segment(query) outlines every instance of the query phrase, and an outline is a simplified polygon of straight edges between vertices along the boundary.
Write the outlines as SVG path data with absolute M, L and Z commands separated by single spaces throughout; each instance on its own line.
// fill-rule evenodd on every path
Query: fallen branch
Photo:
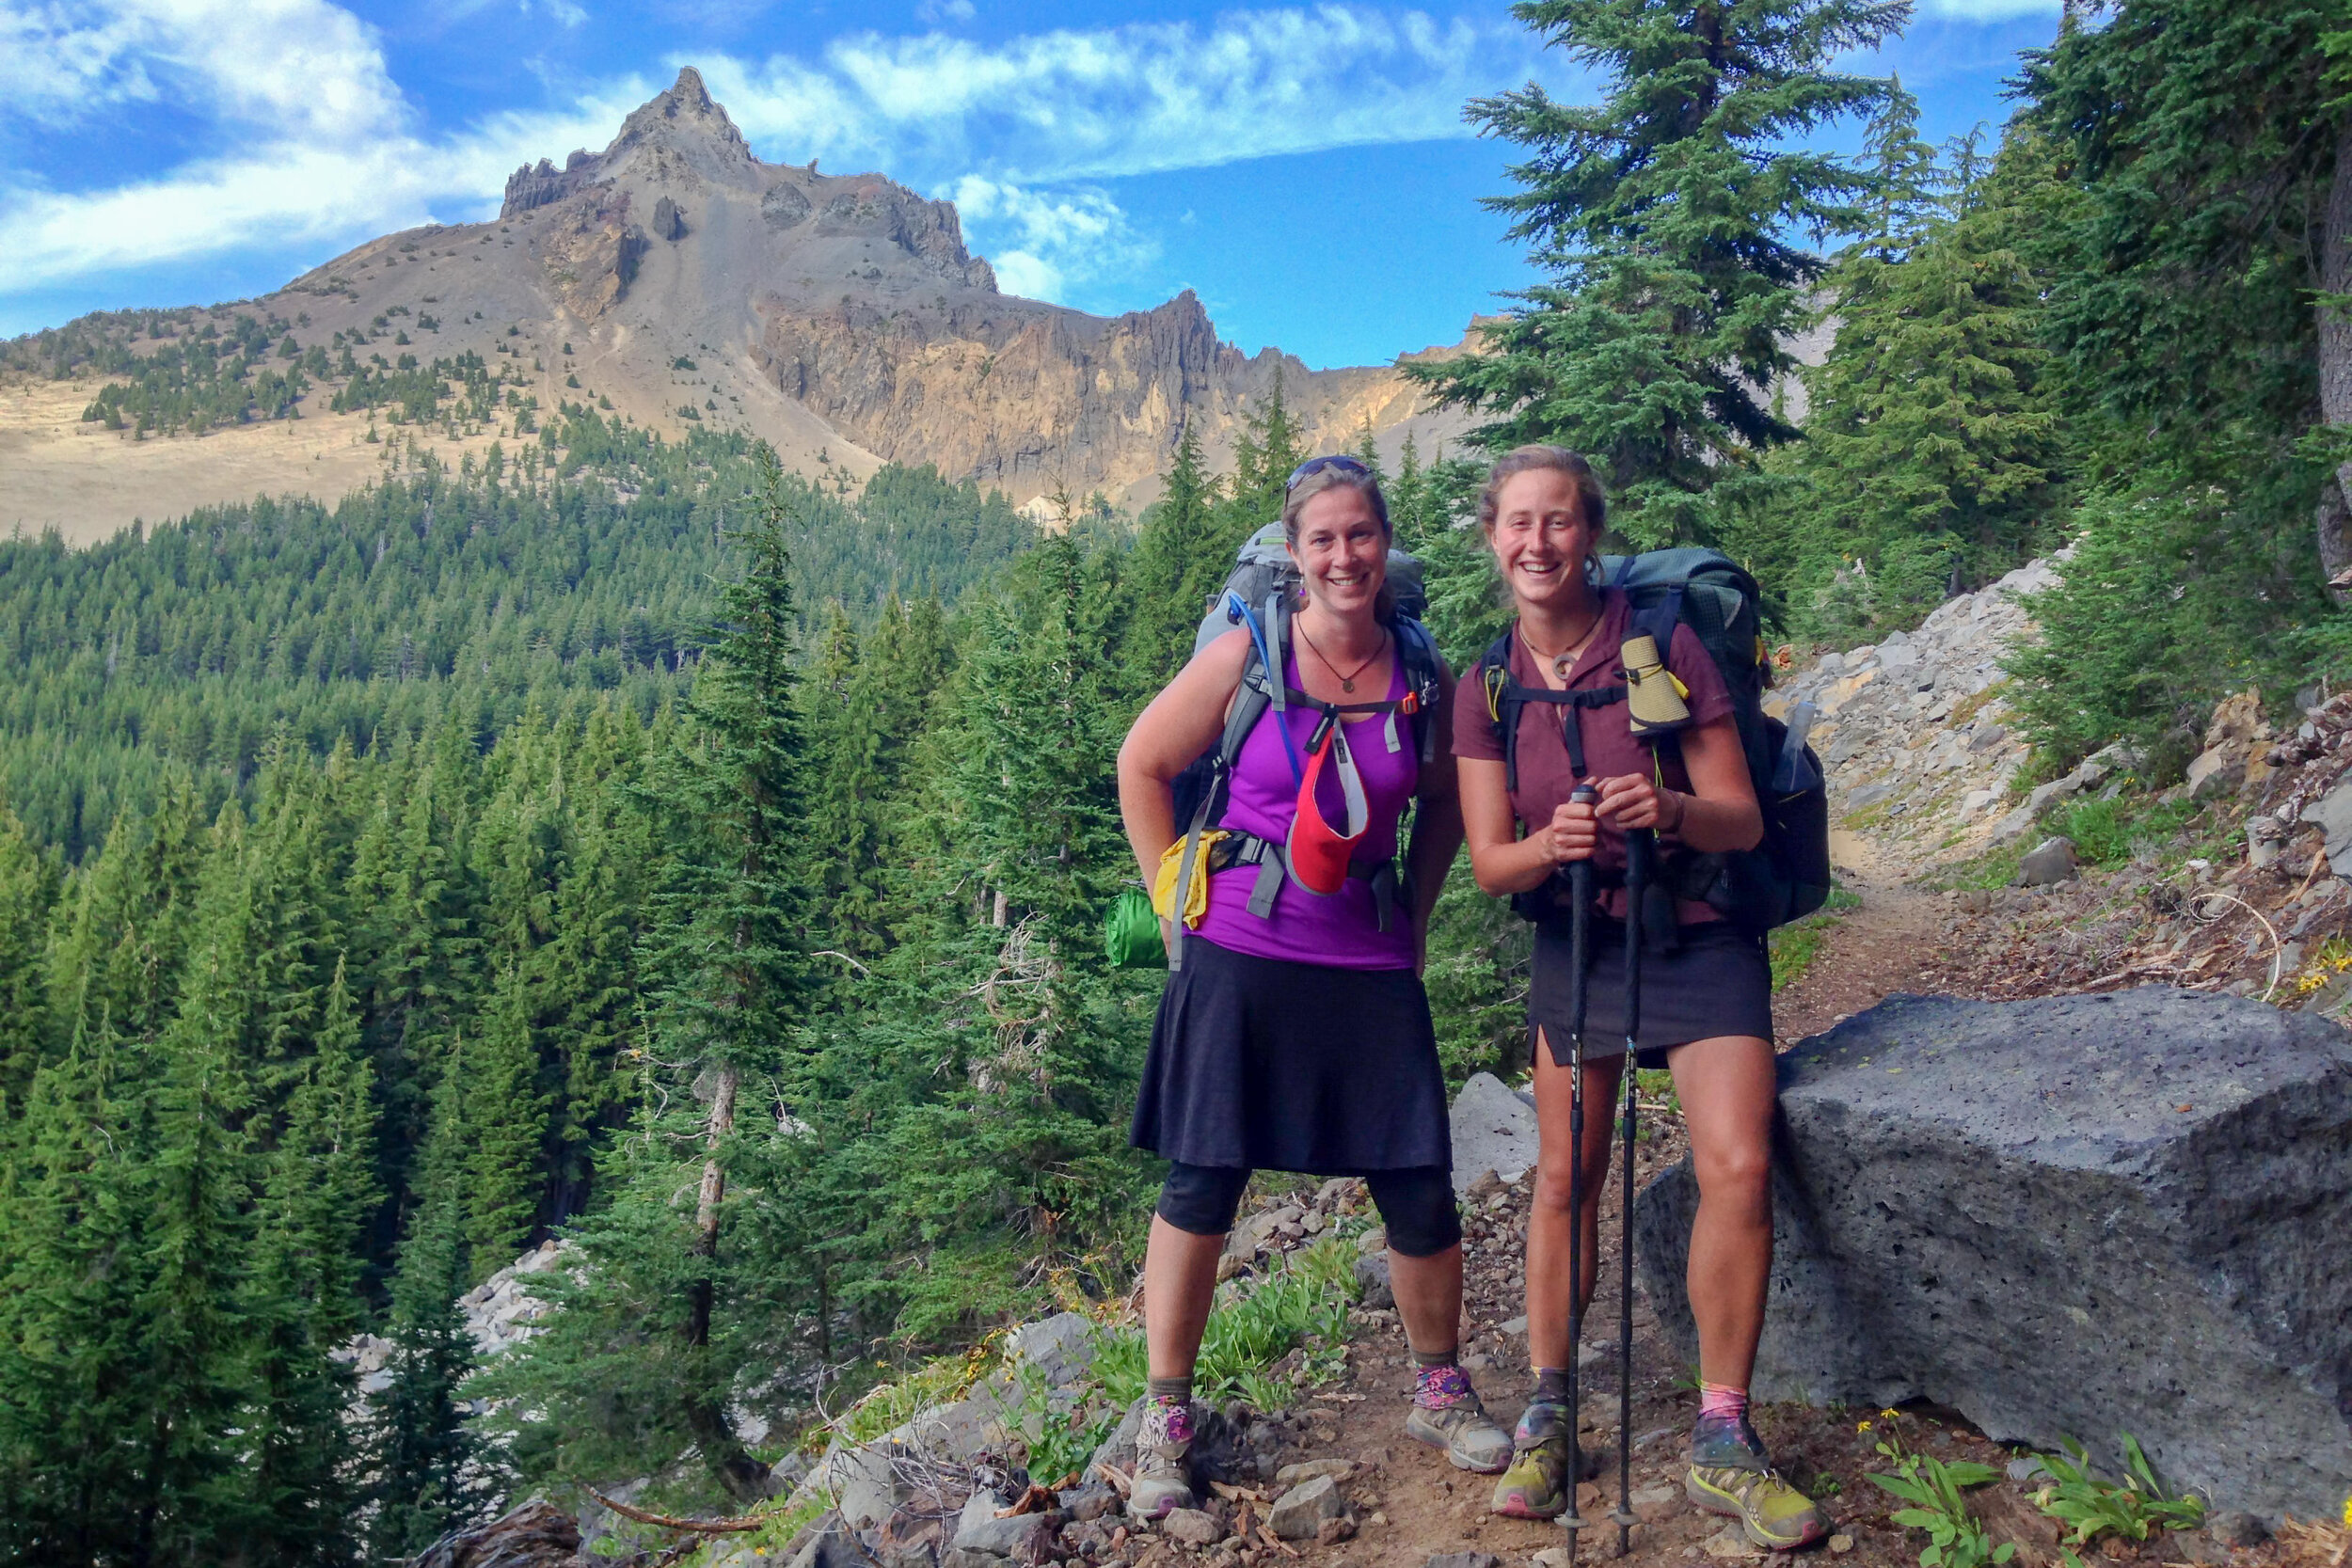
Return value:
M 1300 1554 L 1279 1537 L 1268 1525 L 1259 1525 L 1257 1532 L 1259 1538 L 1268 1546 L 1293 1559 L 1298 1559 Z
M 1057 1506 L 1058 1500 L 1056 1495 L 1058 1487 L 1049 1489 L 1032 1482 L 1021 1497 L 1010 1505 L 995 1512 L 994 1517 L 1001 1519 L 1051 1511 Z M 1067 1479 L 1074 1481 L 1075 1476 Z
M 1123 1497 L 1131 1497 L 1133 1485 L 1132 1478 L 1108 1462 L 1100 1462 L 1093 1466 L 1094 1470 L 1112 1485 L 1115 1490 Z
M 717 1520 L 696 1520 L 655 1513 L 614 1500 L 591 1488 L 588 1493 L 600 1505 L 628 1519 L 660 1528 L 703 1533 L 740 1533 L 758 1528 L 770 1522 L 770 1516 L 763 1515 Z

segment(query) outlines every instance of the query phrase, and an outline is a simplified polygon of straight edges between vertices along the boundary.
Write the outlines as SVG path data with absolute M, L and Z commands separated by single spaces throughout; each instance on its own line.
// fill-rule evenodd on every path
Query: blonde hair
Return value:
M 1288 490 L 1279 515 L 1286 544 L 1295 557 L 1300 514 L 1305 504 L 1318 495 L 1336 488 L 1350 488 L 1364 498 L 1380 526 L 1384 542 L 1393 544 L 1393 529 L 1380 484 L 1374 475 L 1328 466 L 1307 475 Z M 1387 578 L 1387 562 L 1383 559 L 1383 582 L 1375 597 L 1375 615 L 1383 624 L 1394 618 L 1397 606 L 1396 596 Z

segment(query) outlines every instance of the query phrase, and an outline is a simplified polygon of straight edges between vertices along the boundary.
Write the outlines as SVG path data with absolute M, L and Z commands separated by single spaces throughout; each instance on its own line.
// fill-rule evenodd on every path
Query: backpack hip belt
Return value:
M 1260 867 L 1247 906 L 1251 915 L 1270 919 L 1274 903 L 1288 868 L 1283 846 L 1245 831 L 1228 829 L 1224 839 L 1212 848 L 1207 870 L 1212 873 L 1239 865 Z M 1351 862 L 1346 872 L 1349 880 L 1368 883 L 1374 898 L 1378 928 L 1383 933 L 1392 930 L 1399 892 L 1406 881 L 1395 858 Z

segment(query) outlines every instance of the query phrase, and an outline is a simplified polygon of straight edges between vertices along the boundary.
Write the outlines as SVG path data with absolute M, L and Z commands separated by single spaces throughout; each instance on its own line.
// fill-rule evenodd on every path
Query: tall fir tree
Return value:
M 282 1132 L 270 1153 L 259 1209 L 247 1317 L 258 1328 L 250 1412 L 246 1418 L 247 1500 L 260 1520 L 253 1560 L 293 1565 L 347 1559 L 357 1544 L 353 1520 L 359 1493 L 346 1433 L 355 1382 L 347 1365 L 333 1356 L 367 1321 L 360 1291 L 362 1234 L 375 1201 L 372 1075 L 361 1044 L 358 1010 L 339 960 L 319 1006 L 315 1042 L 288 1098 Z
M 464 1158 L 466 1240 L 475 1276 L 484 1277 L 514 1260 L 537 1222 L 543 1187 L 543 1149 L 548 1134 L 548 1101 L 541 1087 L 541 1061 L 533 1025 L 535 990 L 519 962 L 511 960 L 501 970 L 473 1035 L 457 1045 L 448 1070 L 459 1078 L 467 1141 Z
M 151 1261 L 141 1233 L 150 1212 L 142 1165 L 152 1150 L 141 1104 L 151 1085 L 124 1076 L 119 1045 L 103 1013 L 95 1023 L 35 1073 L 12 1144 L 0 1165 L 0 1559 L 82 1564 L 132 1560 L 139 1533 L 134 1511 L 148 1487 L 147 1447 L 126 1436 L 138 1433 L 142 1385 L 150 1374 L 146 1288 Z
M 9 1122 L 21 1113 L 34 1075 L 49 1052 L 51 1027 L 43 965 L 43 942 L 55 892 L 49 873 L 15 815 L 0 804 L 0 1151 L 8 1147 Z
M 496 1484 L 460 1392 L 475 1367 L 474 1348 L 458 1299 L 471 1283 L 465 1212 L 466 1142 L 461 1088 L 454 1075 L 445 1076 L 434 1100 L 419 1189 L 392 1286 L 388 1386 L 372 1399 L 367 1435 L 370 1551 L 379 1559 L 404 1559 L 482 1513 Z
M 1802 237 L 1856 233 L 1867 226 L 1871 176 L 1807 142 L 1837 119 L 1872 113 L 1885 102 L 1889 84 L 1834 70 L 1839 55 L 1883 42 L 1908 17 L 1907 0 L 1524 0 L 1512 13 L 1606 85 L 1598 104 L 1562 104 L 1538 86 L 1472 102 L 1466 114 L 1485 133 L 1519 144 L 1528 156 L 1509 171 L 1521 189 L 1485 203 L 1506 214 L 1549 281 L 1520 295 L 1523 305 L 1481 330 L 1486 353 L 1404 368 L 1447 403 L 1491 416 L 1477 436 L 1493 451 L 1533 441 L 1563 442 L 1590 455 L 1611 489 L 1613 525 L 1642 547 L 1715 537 L 1721 502 L 1753 487 L 1756 456 L 1795 434 L 1770 407 L 1771 388 L 1797 366 L 1789 346 L 1826 262 L 1799 243 Z
M 1150 685 L 1164 684 L 1190 657 L 1194 637 L 1209 598 L 1230 571 L 1233 559 L 1215 515 L 1220 497 L 1218 483 L 1204 472 L 1198 433 L 1188 420 L 1182 430 L 1161 497 L 1144 515 L 1129 574 L 1136 610 L 1124 637 L 1124 662 Z

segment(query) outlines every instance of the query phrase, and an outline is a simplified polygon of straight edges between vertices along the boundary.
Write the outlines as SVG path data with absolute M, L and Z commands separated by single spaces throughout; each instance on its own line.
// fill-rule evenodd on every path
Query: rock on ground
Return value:
M 1279 1537 L 1288 1540 L 1313 1539 L 1323 1520 L 1339 1517 L 1345 1510 L 1345 1500 L 1331 1475 L 1320 1475 L 1293 1486 L 1275 1500 L 1268 1513 L 1268 1524 Z
M 1472 1074 L 1457 1096 L 1451 1110 L 1450 1126 L 1454 1158 L 1454 1184 L 1458 1196 L 1479 1178 L 1490 1170 L 1504 1182 L 1515 1181 L 1536 1164 L 1538 1142 L 1536 1113 L 1491 1073 Z
M 1921 1396 L 1961 1410 L 1997 1441 L 2082 1440 L 2112 1468 L 2126 1433 L 2138 1438 L 2167 1482 L 2269 1517 L 2335 1511 L 2352 1483 L 2352 1039 L 2328 1022 L 2235 999 L 2151 986 L 2117 994 L 1996 1003 L 1898 996 L 1801 1045 L 1780 1060 L 1784 1131 L 1775 1186 L 1777 1249 L 1755 1386 L 1761 1397 L 1874 1407 Z M 1646 1292 L 1686 1357 L 1696 1358 L 1682 1270 L 1696 1186 L 1685 1160 L 1638 1196 L 1635 1231 Z
M 495 1521 L 449 1534 L 411 1560 L 410 1568 L 572 1568 L 582 1539 L 574 1519 L 544 1499 L 534 1497 Z

